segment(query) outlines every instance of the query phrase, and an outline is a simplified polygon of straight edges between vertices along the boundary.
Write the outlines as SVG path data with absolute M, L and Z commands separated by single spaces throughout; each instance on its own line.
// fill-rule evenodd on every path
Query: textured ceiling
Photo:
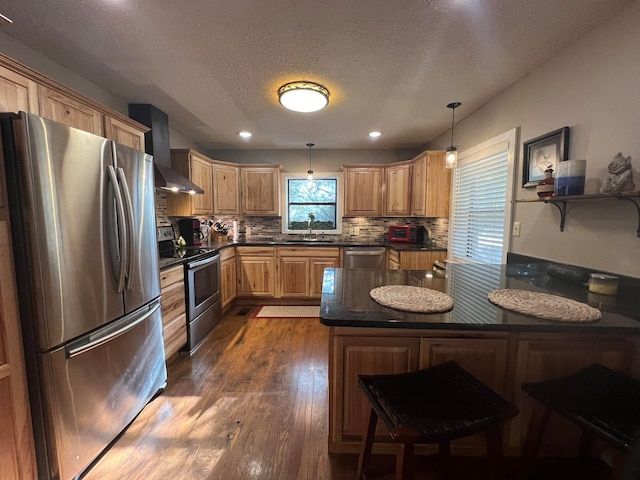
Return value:
M 317 148 L 418 148 L 450 128 L 451 114 L 445 104 L 461 100 L 462 105 L 456 112 L 456 121 L 465 117 L 576 39 L 633 1 L 629 0 L 331 0 L 322 1 L 268 0 L 84 0 L 80 2 L 57 0 L 0 0 L 0 11 L 15 23 L 1 27 L 3 32 L 131 103 L 150 103 L 169 114 L 170 126 L 208 149 L 299 149 L 313 141 Z M 319 82 L 331 90 L 330 106 L 321 112 L 305 114 L 288 112 L 279 105 L 276 94 L 279 85 L 300 79 Z M 248 142 L 236 135 L 243 129 L 254 133 Z M 379 129 L 384 135 L 373 141 L 366 134 Z

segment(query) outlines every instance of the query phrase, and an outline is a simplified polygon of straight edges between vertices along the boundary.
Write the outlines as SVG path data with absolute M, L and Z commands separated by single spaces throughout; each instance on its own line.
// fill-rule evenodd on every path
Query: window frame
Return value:
M 515 195 L 516 182 L 515 173 L 516 155 L 518 151 L 518 129 L 514 128 L 506 132 L 490 139 L 460 153 L 458 157 L 458 166 L 463 166 L 488 157 L 492 155 L 490 152 L 504 146 L 500 151 L 507 151 L 507 181 L 505 187 L 505 208 L 503 218 L 504 231 L 501 258 L 501 263 L 506 263 L 507 253 L 510 249 L 512 238 L 511 234 L 514 210 L 512 206 Z M 453 237 L 455 205 L 455 197 L 457 192 L 455 186 L 455 178 L 452 178 L 452 184 L 450 202 L 451 207 L 449 221 L 448 262 L 457 263 L 480 263 L 471 259 L 455 256 L 453 241 Z
M 313 174 L 314 179 L 334 179 L 337 181 L 336 216 L 336 228 L 331 230 L 312 230 L 312 233 L 323 233 L 329 235 L 342 235 L 342 223 L 344 198 L 343 191 L 343 176 L 341 172 L 319 172 Z M 307 179 L 307 173 L 281 173 L 282 189 L 282 201 L 283 211 L 281 229 L 281 233 L 286 234 L 299 234 L 308 233 L 308 230 L 291 230 L 288 228 L 289 222 L 289 202 L 288 179 Z

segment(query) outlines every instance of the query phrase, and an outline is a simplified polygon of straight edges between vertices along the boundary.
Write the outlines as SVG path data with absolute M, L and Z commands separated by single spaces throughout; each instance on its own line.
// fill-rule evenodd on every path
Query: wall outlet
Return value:
M 349 233 L 351 235 L 359 235 L 360 232 L 358 227 L 351 227 Z
M 520 235 L 521 226 L 521 222 L 514 222 L 512 232 L 513 236 L 519 237 Z

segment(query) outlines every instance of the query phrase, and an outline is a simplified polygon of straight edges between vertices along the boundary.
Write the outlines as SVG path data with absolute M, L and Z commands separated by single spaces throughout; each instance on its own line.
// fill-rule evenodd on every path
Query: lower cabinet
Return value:
M 400 373 L 431 366 L 454 360 L 475 376 L 518 406 L 521 413 L 507 424 L 505 434 L 505 454 L 519 455 L 529 423 L 533 402 L 521 388 L 522 383 L 551 379 L 570 373 L 597 362 L 619 371 L 630 372 L 635 353 L 635 340 L 611 335 L 557 334 L 521 334 L 514 332 L 487 332 L 432 330 L 406 330 L 363 328 L 331 327 L 329 351 L 329 453 L 358 453 L 368 417 L 368 402 L 358 386 L 357 378 L 358 374 L 379 374 Z M 579 441 L 577 428 L 559 417 L 551 417 L 541 454 L 575 455 Z M 460 454 L 485 455 L 485 436 L 478 435 L 452 442 L 452 452 Z M 379 429 L 380 440 L 387 438 L 384 429 Z M 380 446 L 382 452 L 387 447 Z
M 340 261 L 340 247 L 279 247 L 278 252 L 278 280 L 277 297 L 320 298 L 322 291 L 322 281 L 325 268 L 339 267 Z
M 256 297 L 275 297 L 275 251 L 274 247 L 260 247 L 245 246 L 236 248 L 237 274 L 237 297 L 247 296 Z
M 396 249 L 390 248 L 388 252 L 387 268 L 392 269 L 415 270 L 431 270 L 435 261 L 444 262 L 447 256 L 447 251 L 399 251 Z
M 186 310 L 184 276 L 184 267 L 180 265 L 160 272 L 161 280 L 161 284 L 163 327 L 163 332 L 165 347 L 165 358 L 167 359 L 179 351 L 187 343 Z
M 237 276 L 236 269 L 236 261 L 235 248 L 231 247 L 221 250 L 221 304 L 223 311 L 236 297 L 236 280 Z

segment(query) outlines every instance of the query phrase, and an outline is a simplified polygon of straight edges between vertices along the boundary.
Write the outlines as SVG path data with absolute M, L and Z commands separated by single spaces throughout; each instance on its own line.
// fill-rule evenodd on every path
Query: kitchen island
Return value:
M 381 272 L 366 270 L 325 269 L 320 314 L 321 322 L 330 328 L 329 355 L 329 452 L 357 452 L 367 418 L 368 405 L 357 384 L 357 375 L 400 373 L 454 360 L 491 387 L 518 405 L 521 413 L 509 423 L 505 436 L 505 453 L 518 455 L 530 420 L 532 402 L 521 388 L 521 384 L 558 377 L 594 363 L 599 363 L 627 373 L 637 373 L 637 345 L 640 338 L 640 309 L 637 283 L 623 283 L 616 297 L 589 294 L 587 287 L 551 278 L 546 274 L 548 263 L 506 265 L 449 265 L 446 272 L 410 270 L 388 270 Z M 488 292 L 500 288 L 522 289 L 556 294 L 586 303 L 601 310 L 603 318 L 594 322 L 576 323 L 549 321 L 504 310 L 487 301 Z M 429 288 L 447 293 L 453 298 L 454 306 L 450 312 L 434 314 L 410 313 L 382 306 L 370 298 L 369 290 L 381 285 L 408 285 Z M 555 417 L 541 453 L 574 454 L 578 446 L 578 431 L 571 425 Z M 484 438 L 470 438 L 454 442 L 452 447 L 458 454 L 484 454 Z

